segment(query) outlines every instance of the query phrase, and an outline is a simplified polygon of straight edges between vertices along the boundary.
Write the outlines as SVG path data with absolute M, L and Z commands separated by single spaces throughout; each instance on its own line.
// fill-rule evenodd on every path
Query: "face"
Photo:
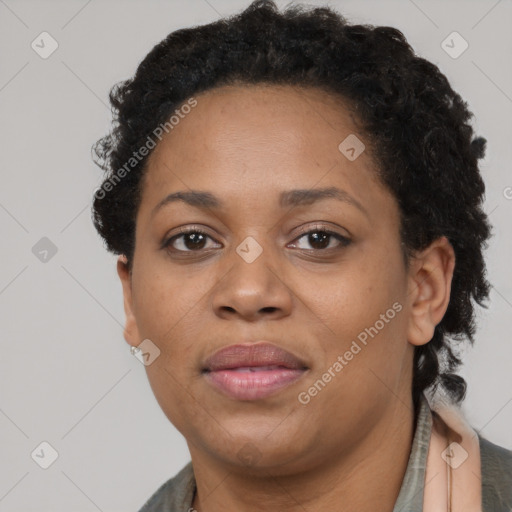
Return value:
M 281 472 L 310 466 L 345 453 L 379 423 L 403 410 L 411 395 L 413 342 L 424 342 L 414 322 L 414 283 L 404 264 L 399 234 L 399 210 L 395 198 L 376 178 L 376 167 L 366 142 L 344 102 L 320 90 L 275 86 L 228 86 L 196 95 L 197 105 L 160 141 L 148 160 L 141 202 L 136 221 L 136 243 L 131 277 L 120 261 L 118 268 L 123 284 L 127 317 L 125 337 L 132 346 L 148 338 L 161 353 L 146 369 L 151 386 L 163 411 L 188 442 L 193 459 L 203 457 L 230 465 L 243 466 L 247 457 L 258 460 L 258 466 Z M 204 369 L 206 359 L 218 350 L 234 344 L 256 345 L 264 340 L 286 350 L 306 367 L 281 387 L 263 395 L 230 395 L 214 385 Z M 203 191 L 216 197 L 217 205 L 171 199 L 161 204 L 171 193 Z M 367 147 L 358 157 L 339 144 L 354 133 Z M 318 192 L 310 197 L 297 191 Z

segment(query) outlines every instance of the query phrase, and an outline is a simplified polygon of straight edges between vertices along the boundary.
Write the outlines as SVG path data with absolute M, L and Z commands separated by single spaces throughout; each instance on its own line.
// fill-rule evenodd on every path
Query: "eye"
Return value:
M 350 239 L 323 226 L 316 226 L 308 231 L 303 230 L 301 235 L 292 242 L 290 246 L 309 251 L 323 251 L 340 249 L 347 246 L 351 243 Z M 180 233 L 169 238 L 163 242 L 162 247 L 174 253 L 189 253 L 212 249 L 220 246 L 206 232 L 194 227 L 180 228 Z M 310 244 L 310 247 L 304 247 L 294 242 L 304 239 L 306 244 Z M 208 245 L 209 240 L 216 243 Z
M 297 238 L 295 240 L 305 239 L 306 244 L 310 244 L 311 248 L 305 247 L 295 244 L 291 244 L 300 249 L 318 251 L 336 249 L 348 246 L 351 242 L 351 240 L 344 236 L 328 229 L 323 226 L 315 226 L 314 229 L 310 229 L 309 231 L 305 231 Z
M 180 234 L 173 236 L 164 242 L 163 246 L 171 251 L 180 252 L 193 252 L 211 248 L 212 247 L 207 247 L 207 240 L 214 240 L 206 233 L 196 228 L 182 228 Z

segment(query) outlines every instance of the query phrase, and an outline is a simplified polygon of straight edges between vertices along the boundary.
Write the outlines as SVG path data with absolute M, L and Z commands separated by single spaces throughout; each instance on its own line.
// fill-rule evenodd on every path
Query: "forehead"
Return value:
M 376 177 L 374 161 L 369 153 L 370 144 L 362 134 L 348 101 L 320 89 L 269 85 L 251 85 L 247 86 L 224 86 L 195 96 L 196 104 L 159 142 L 148 160 L 143 189 L 143 203 L 141 209 L 152 206 L 166 194 L 176 190 L 197 189 L 216 190 L 221 197 L 236 199 L 244 198 L 244 204 L 255 201 L 254 206 L 264 197 L 278 196 L 277 190 L 334 186 L 339 186 L 356 197 L 369 196 L 369 201 L 376 200 L 375 193 L 386 194 Z M 354 160 L 350 160 L 340 149 L 340 143 L 354 135 L 367 148 Z M 255 190 L 260 194 L 251 195 Z
M 325 145 L 336 142 L 343 133 L 358 131 L 355 118 L 351 110 L 351 105 L 340 97 L 326 92 L 322 89 L 274 85 L 226 86 L 207 91 L 195 97 L 197 104 L 190 113 L 182 117 L 179 123 L 172 131 L 176 136 L 166 137 L 169 143 L 176 142 L 175 146 L 181 145 L 185 137 L 202 148 L 214 151 L 219 148 L 246 143 L 250 138 L 251 146 L 240 146 L 240 150 L 258 149 L 255 145 L 260 141 L 283 146 L 289 145 L 290 150 L 302 149 L 311 152 L 315 142 L 325 141 Z M 334 144 L 333 152 L 339 144 Z

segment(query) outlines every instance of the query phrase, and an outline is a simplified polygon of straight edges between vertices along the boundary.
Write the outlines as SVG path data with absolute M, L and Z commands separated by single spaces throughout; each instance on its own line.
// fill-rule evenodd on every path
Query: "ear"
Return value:
M 452 279 L 455 266 L 455 254 L 452 246 L 444 235 L 435 241 L 428 247 L 413 257 L 409 270 L 408 303 L 409 307 L 408 340 L 411 344 L 418 346 L 428 343 L 432 338 L 436 327 L 441 321 L 448 307 L 450 296 Z
M 137 346 L 140 342 L 140 336 L 133 309 L 131 275 L 128 266 L 126 255 L 119 255 L 117 263 L 117 271 L 122 284 L 124 301 L 124 309 L 126 317 L 124 332 L 124 337 L 128 344 L 132 346 Z

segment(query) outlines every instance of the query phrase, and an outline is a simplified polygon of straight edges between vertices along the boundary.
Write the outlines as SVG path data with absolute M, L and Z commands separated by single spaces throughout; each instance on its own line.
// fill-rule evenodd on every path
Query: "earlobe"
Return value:
M 455 268 L 455 254 L 452 246 L 447 238 L 443 236 L 435 241 L 428 247 L 415 256 L 411 262 L 409 274 L 409 310 L 408 341 L 416 346 L 428 343 L 432 338 L 436 327 L 441 321 L 448 307 L 454 268 Z
M 136 346 L 140 343 L 140 338 L 137 325 L 133 307 L 131 275 L 128 265 L 126 255 L 119 255 L 117 262 L 117 271 L 122 284 L 124 308 L 126 318 L 124 332 L 124 337 L 128 344 L 132 346 Z

